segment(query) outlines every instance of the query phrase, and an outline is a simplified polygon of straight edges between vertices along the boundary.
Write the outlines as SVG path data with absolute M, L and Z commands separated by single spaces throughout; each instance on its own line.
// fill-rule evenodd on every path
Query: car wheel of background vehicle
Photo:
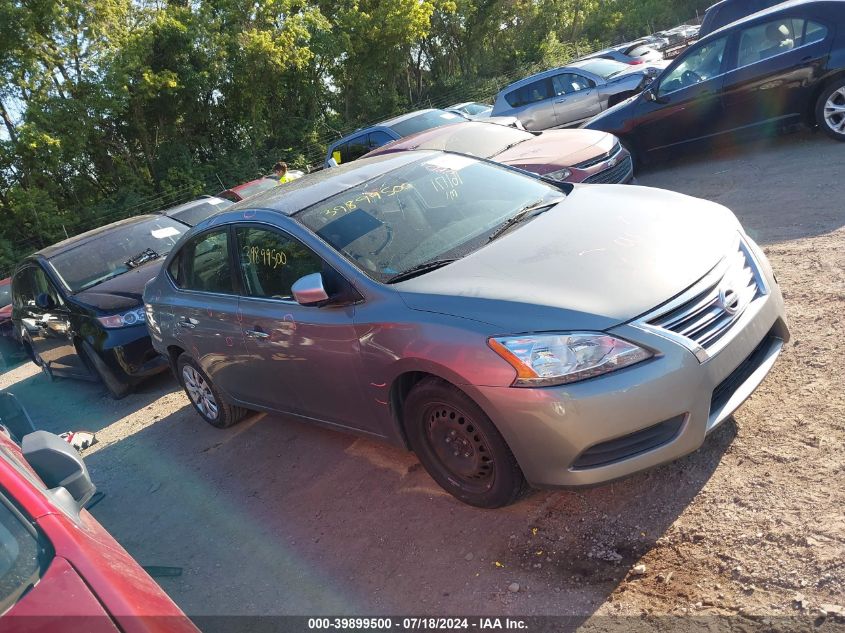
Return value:
M 81 341 L 81 349 L 83 354 L 83 358 L 89 367 L 99 378 L 113 399 L 118 400 L 123 398 L 131 392 L 131 386 L 120 381 L 102 359 L 93 347 L 86 341 Z
M 404 417 L 409 443 L 423 465 L 435 481 L 448 492 L 465 503 L 483 508 L 494 508 L 508 505 L 517 499 L 525 487 L 524 476 L 507 444 L 492 422 L 475 402 L 456 387 L 436 378 L 427 378 L 416 385 L 408 396 L 404 406 Z
M 208 377 L 191 357 L 184 353 L 179 356 L 177 361 L 178 375 L 186 393 L 197 411 L 207 423 L 218 428 L 227 428 L 239 422 L 247 414 L 247 410 L 227 404 Z
M 845 80 L 840 80 L 825 88 L 817 101 L 815 111 L 817 123 L 825 134 L 836 140 L 845 142 Z

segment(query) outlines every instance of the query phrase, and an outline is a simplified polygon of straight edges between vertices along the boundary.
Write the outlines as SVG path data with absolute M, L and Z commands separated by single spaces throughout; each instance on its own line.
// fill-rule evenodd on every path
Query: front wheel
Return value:
M 816 121 L 825 134 L 838 141 L 845 141 L 845 80 L 840 80 L 825 88 L 817 101 L 815 111 Z
M 410 445 L 432 478 L 449 493 L 467 504 L 487 508 L 496 508 L 510 504 L 518 498 L 525 486 L 524 476 L 506 442 L 490 420 L 477 404 L 458 388 L 436 378 L 426 378 L 414 387 L 405 402 L 404 417 Z
M 182 353 L 177 360 L 178 375 L 188 397 L 200 416 L 208 423 L 218 428 L 227 428 L 239 422 L 247 413 L 245 409 L 227 404 L 206 374 L 188 354 Z

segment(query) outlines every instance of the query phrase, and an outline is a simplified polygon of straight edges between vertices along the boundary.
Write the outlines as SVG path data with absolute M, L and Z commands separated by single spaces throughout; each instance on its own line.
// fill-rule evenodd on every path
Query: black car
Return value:
M 689 143 L 800 123 L 816 124 L 831 138 L 845 142 L 845 0 L 794 0 L 746 17 L 701 39 L 664 70 L 646 90 L 591 119 L 583 127 L 613 133 L 639 158 Z
M 28 356 L 51 379 L 55 376 L 100 380 L 115 398 L 123 397 L 142 378 L 166 369 L 169 365 L 153 349 L 147 328 L 142 296 L 144 285 L 158 273 L 164 258 L 188 228 L 183 224 L 163 215 L 145 215 L 114 223 L 50 246 L 26 258 L 17 268 L 12 278 L 12 322 Z
M 784 0 L 722 0 L 707 8 L 698 33 L 698 37 L 702 38 L 718 29 L 742 18 L 781 3 Z

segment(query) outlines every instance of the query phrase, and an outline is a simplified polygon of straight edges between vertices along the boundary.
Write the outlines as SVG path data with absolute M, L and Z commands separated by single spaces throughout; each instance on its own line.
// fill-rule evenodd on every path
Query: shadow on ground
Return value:
M 672 464 L 612 484 L 578 491 L 534 492 L 512 507 L 487 512 L 463 505 L 441 491 L 409 452 L 276 416 L 255 415 L 232 429 L 218 430 L 206 425 L 188 405 L 124 440 L 86 454 L 86 462 L 105 497 L 93 513 L 143 565 L 181 566 L 182 576 L 158 581 L 189 615 L 356 614 L 413 614 L 560 615 L 589 616 L 606 600 L 639 557 L 649 550 L 706 483 L 737 431 L 732 420 L 711 436 L 702 450 Z M 517 593 L 507 589 L 514 582 L 521 586 Z

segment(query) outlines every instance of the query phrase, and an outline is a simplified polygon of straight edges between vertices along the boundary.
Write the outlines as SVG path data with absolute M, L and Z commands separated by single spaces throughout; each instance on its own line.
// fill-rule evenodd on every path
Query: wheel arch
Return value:
M 823 92 L 833 83 L 840 81 L 845 80 L 845 69 L 840 69 L 830 74 L 820 81 L 812 92 L 804 114 L 805 122 L 812 127 L 818 125 L 816 118 L 816 107 L 818 100 Z

